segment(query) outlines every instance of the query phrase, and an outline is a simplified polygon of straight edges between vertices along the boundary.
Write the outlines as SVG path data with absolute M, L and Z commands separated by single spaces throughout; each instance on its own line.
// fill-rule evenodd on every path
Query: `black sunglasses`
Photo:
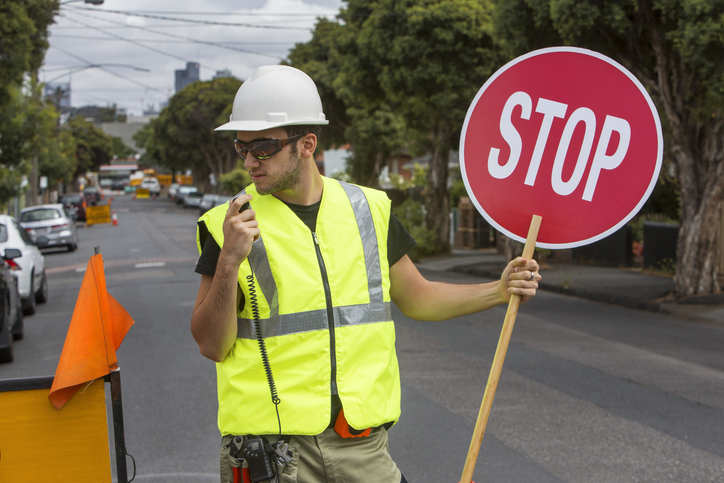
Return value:
M 304 135 L 300 134 L 284 139 L 273 139 L 269 140 L 253 141 L 249 143 L 245 143 L 236 139 L 234 142 L 235 148 L 241 159 L 245 159 L 248 152 L 250 154 L 261 161 L 269 158 L 283 149 L 289 143 L 298 139 Z

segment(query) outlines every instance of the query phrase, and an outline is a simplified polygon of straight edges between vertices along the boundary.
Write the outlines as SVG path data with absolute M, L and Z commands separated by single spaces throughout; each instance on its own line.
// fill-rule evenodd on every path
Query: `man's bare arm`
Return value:
M 535 295 L 541 275 L 537 274 L 539 267 L 536 261 L 518 258 L 510 262 L 504 271 L 499 281 L 480 284 L 453 284 L 429 281 L 421 275 L 407 255 L 390 268 L 391 298 L 404 314 L 408 317 L 419 320 L 440 321 L 474 313 L 508 302 L 512 293 L 521 295 L 523 304 Z
M 227 211 L 223 229 L 225 242 L 222 247 L 214 276 L 203 275 L 199 289 L 191 320 L 191 332 L 199 347 L 201 354 L 219 363 L 227 356 L 234 344 L 237 333 L 237 325 L 236 310 L 242 297 L 238 282 L 238 272 L 240 264 L 248 256 L 254 239 L 260 234 L 253 210 L 249 210 L 239 213 L 240 207 L 250 199 L 250 195 L 242 195 L 232 203 Z

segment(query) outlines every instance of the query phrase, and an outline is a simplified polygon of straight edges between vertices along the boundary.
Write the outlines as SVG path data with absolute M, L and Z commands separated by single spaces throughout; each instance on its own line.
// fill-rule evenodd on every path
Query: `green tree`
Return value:
M 77 163 L 75 173 L 75 177 L 88 172 L 98 171 L 102 164 L 107 164 L 112 157 L 113 151 L 113 143 L 112 138 L 99 128 L 92 123 L 87 121 L 81 117 L 76 116 L 69 119 L 64 128 L 68 130 L 75 142 L 75 158 Z
M 329 119 L 338 131 L 342 130 L 353 154 L 349 161 L 349 170 L 355 182 L 376 187 L 381 169 L 386 165 L 391 154 L 407 148 L 413 154 L 432 152 L 432 157 L 425 208 L 427 227 L 436 227 L 438 236 L 434 244 L 438 250 L 448 250 L 449 208 L 447 183 L 449 153 L 458 136 L 468 107 L 476 92 L 497 64 L 498 58 L 490 36 L 492 4 L 484 0 L 382 0 L 375 2 L 364 0 L 349 0 L 336 21 L 322 20 L 318 22 L 310 42 L 297 45 L 289 56 L 292 64 L 310 74 L 322 92 L 325 110 L 334 113 Z
M 219 181 L 222 193 L 225 193 L 231 195 L 236 194 L 251 184 L 251 178 L 247 171 L 243 166 L 243 162 L 239 160 L 235 169 L 220 176 Z
M 347 31 L 346 27 L 335 21 L 324 18 L 320 18 L 315 26 L 312 39 L 305 43 L 298 43 L 288 52 L 289 64 L 307 73 L 316 83 L 321 99 L 326 118 L 331 122 L 324 129 L 319 141 L 319 148 L 324 149 L 336 146 L 340 146 L 348 142 L 345 132 L 350 123 L 346 110 L 346 106 L 337 95 L 334 85 L 336 80 L 340 73 L 338 62 L 340 55 L 338 54 L 340 37 Z
M 403 118 L 408 128 L 420 134 L 411 137 L 417 146 L 413 146 L 413 152 L 427 151 L 431 153 L 428 188 L 425 205 L 427 227 L 438 227 L 436 245 L 442 252 L 449 249 L 449 219 L 448 172 L 449 154 L 458 135 L 470 103 L 478 90 L 497 65 L 498 57 L 490 36 L 492 5 L 484 0 L 381 0 L 376 3 L 364 22 L 357 42 L 360 54 L 369 62 L 380 66 L 375 80 L 384 92 L 389 109 Z
M 4 0 L 0 4 L 0 108 L 11 99 L 11 88 L 21 85 L 23 77 L 26 73 L 36 71 L 41 65 L 48 46 L 47 38 L 49 25 L 53 24 L 53 19 L 59 8 L 59 0 Z
M 204 82 L 198 81 L 187 86 L 171 98 L 167 107 L 148 126 L 137 133 L 133 140 L 146 148 L 148 155 L 160 165 L 175 171 L 179 170 L 192 169 L 197 177 L 205 180 L 212 172 L 218 180 L 220 175 L 234 169 L 238 157 L 233 146 L 233 137 L 227 132 L 215 132 L 214 128 L 228 121 L 232 103 L 235 94 L 241 84 L 239 80 L 232 78 L 222 78 Z
M 537 48 L 565 44 L 590 48 L 612 57 L 632 71 L 651 93 L 670 130 L 665 146 L 674 163 L 681 205 L 681 226 L 678 239 L 675 281 L 675 293 L 680 297 L 721 291 L 717 281 L 717 219 L 724 194 L 724 82 L 724 0 L 613 0 L 605 2 L 589 0 L 497 0 L 495 36 L 508 59 Z
M 377 187 L 381 170 L 386 165 L 390 155 L 404 146 L 407 134 L 404 121 L 396 112 L 392 111 L 377 78 L 380 71 L 379 64 L 369 57 L 362 54 L 358 45 L 359 33 L 371 9 L 358 1 L 352 2 L 339 14 L 339 23 L 320 18 L 309 42 L 296 45 L 289 55 L 291 64 L 309 74 L 315 81 L 319 90 L 325 112 L 330 122 L 323 132 L 319 147 L 339 146 L 349 142 L 351 155 L 348 159 L 348 171 L 355 182 L 366 186 Z
M 5 0 L 0 3 L 0 203 L 5 203 L 11 198 L 19 194 L 19 188 L 22 178 L 30 173 L 31 165 L 30 160 L 36 153 L 32 152 L 32 148 L 47 140 L 48 134 L 41 125 L 35 124 L 48 116 L 42 114 L 44 108 L 37 101 L 34 77 L 27 74 L 35 71 L 41 66 L 47 46 L 48 25 L 53 24 L 53 18 L 59 7 L 58 0 Z
M 117 158 L 124 159 L 128 158 L 136 154 L 136 150 L 126 145 L 120 137 L 111 136 L 112 146 L 112 155 Z
M 35 95 L 27 98 L 29 106 L 27 110 L 34 113 L 30 127 L 35 129 L 36 134 L 29 143 L 29 151 L 37 158 L 38 175 L 47 177 L 50 184 L 67 184 L 71 182 L 77 166 L 76 154 L 76 141 L 69 130 L 58 129 L 59 115 L 52 103 L 47 102 L 42 98 L 40 85 L 35 90 Z
M 0 203 L 4 203 L 13 197 L 20 195 L 20 186 L 23 178 L 31 173 L 31 159 L 36 158 L 38 165 L 38 175 L 47 177 L 52 182 L 66 182 L 70 180 L 75 166 L 72 151 L 74 140 L 69 136 L 59 135 L 57 127 L 58 121 L 58 114 L 52 105 L 44 100 L 41 93 L 41 86 L 28 81 L 23 88 L 7 88 L 9 96 L 4 109 L 0 110 Z
M 3 107 L 0 111 L 0 204 L 3 204 L 18 194 L 19 187 L 22 179 L 30 172 L 31 165 L 28 161 L 28 151 L 27 147 L 28 127 L 24 96 L 19 88 L 6 87 L 5 92 L 7 97 Z

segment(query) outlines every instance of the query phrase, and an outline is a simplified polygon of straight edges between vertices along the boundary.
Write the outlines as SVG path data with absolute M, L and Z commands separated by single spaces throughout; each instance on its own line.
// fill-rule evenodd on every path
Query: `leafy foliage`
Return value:
M 76 171 L 75 175 L 80 175 L 89 171 L 98 171 L 101 165 L 109 162 L 113 154 L 113 142 L 112 138 L 99 128 L 92 123 L 87 121 L 81 117 L 77 116 L 69 119 L 64 128 L 68 130 L 75 141 L 75 157 L 77 161 Z
M 241 162 L 239 162 L 234 170 L 220 176 L 220 181 L 222 192 L 232 195 L 239 192 L 251 184 L 251 178 L 247 171 L 243 166 Z
M 215 127 L 227 122 L 233 98 L 242 82 L 233 78 L 220 78 L 209 81 L 197 81 L 187 86 L 172 97 L 167 106 L 158 117 L 136 134 L 134 141 L 146 148 L 148 156 L 157 163 L 174 171 L 192 169 L 199 179 L 206 179 L 211 172 L 217 177 L 232 170 L 238 158 L 232 143 L 234 133 L 213 131 Z
M 392 154 L 405 150 L 415 153 L 433 152 L 426 200 L 427 226 L 436 228 L 439 239 L 437 245 L 444 250 L 448 244 L 447 233 L 449 206 L 447 198 L 447 167 L 450 150 L 459 133 L 469 103 L 496 64 L 498 57 L 490 36 L 492 5 L 489 1 L 471 0 L 381 0 L 376 2 L 349 0 L 339 16 L 339 21 L 319 20 L 310 43 L 297 45 L 290 55 L 293 65 L 309 73 L 323 92 L 326 111 L 329 104 L 336 115 L 332 121 L 350 143 L 353 154 L 349 161 L 349 171 L 356 182 L 376 187 L 380 172 Z
M 41 159 L 56 158 L 58 153 L 50 141 L 54 132 L 52 108 L 46 108 L 40 100 L 37 86 L 26 74 L 35 71 L 40 67 L 47 46 L 48 27 L 53 21 L 53 17 L 59 7 L 58 0 L 3 0 L 0 4 L 0 204 L 19 194 L 21 181 L 30 171 L 30 158 L 37 153 Z
M 417 261 L 421 257 L 439 252 L 440 248 L 436 231 L 427 227 L 425 223 L 425 213 L 424 206 L 420 203 L 412 199 L 408 199 L 398 206 L 393 208 L 393 212 L 410 234 L 416 240 L 416 246 L 407 254 L 412 261 Z
M 20 85 L 24 75 L 28 72 L 36 71 L 41 65 L 48 46 L 47 38 L 49 25 L 53 24 L 53 18 L 60 6 L 58 0 L 4 0 L 0 4 L 0 107 L 9 100 L 10 94 L 9 88 Z
M 508 59 L 533 49 L 561 44 L 573 44 L 601 52 L 615 59 L 632 71 L 650 92 L 665 119 L 667 152 L 673 167 L 681 203 L 680 210 L 681 226 L 678 245 L 675 282 L 677 295 L 682 296 L 719 291 L 716 258 L 717 216 L 724 193 L 724 58 L 721 54 L 724 44 L 724 0 L 611 0 L 605 2 L 590 0 L 498 0 L 494 24 L 497 41 Z M 671 187 L 664 178 L 663 186 Z

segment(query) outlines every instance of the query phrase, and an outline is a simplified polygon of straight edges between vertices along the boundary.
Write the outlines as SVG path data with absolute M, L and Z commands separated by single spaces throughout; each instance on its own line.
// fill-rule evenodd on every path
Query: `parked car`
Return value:
M 197 192 L 198 188 L 191 186 L 183 185 L 178 188 L 178 191 L 175 198 L 175 202 L 178 204 L 184 204 L 184 199 L 188 193 L 193 192 Z
M 160 193 L 161 187 L 159 182 L 157 178 L 153 177 L 147 177 L 142 179 L 140 186 L 141 189 L 149 189 L 149 195 L 153 196 L 154 195 L 158 196 Z
M 20 225 L 30 236 L 33 242 L 40 248 L 66 247 L 71 252 L 76 250 L 78 245 L 78 234 L 75 221 L 65 207 L 61 204 L 49 204 L 45 205 L 39 205 L 21 210 L 20 215 Z
M 169 195 L 167 196 L 173 200 L 174 200 L 177 194 L 180 184 L 178 183 L 172 183 L 169 187 L 167 194 Z
M 75 214 L 76 219 L 82 221 L 86 221 L 86 212 L 87 202 L 83 193 L 68 193 L 60 197 L 59 203 L 63 204 L 71 215 Z
M 212 194 L 204 194 L 200 202 L 199 207 L 200 215 L 202 215 L 207 211 L 216 206 L 224 202 L 228 198 L 222 195 Z
M 183 204 L 184 208 L 198 208 L 201 201 L 205 193 L 198 191 L 189 192 L 185 197 Z
M 127 185 L 128 186 L 130 182 L 126 179 L 113 179 L 111 185 L 111 189 L 115 191 L 124 191 Z
M 43 255 L 27 233 L 20 225 L 16 219 L 8 215 L 0 215 L 0 252 L 7 253 L 7 249 L 16 249 L 20 251 L 20 256 L 8 259 L 6 254 L 6 261 L 10 266 L 17 280 L 18 291 L 21 298 L 24 314 L 29 315 L 35 313 L 36 303 L 43 303 L 47 301 L 48 295 L 48 285 L 45 273 L 45 260 Z
M 18 290 L 18 282 L 12 271 L 11 264 L 17 266 L 11 261 L 18 258 L 22 255 L 19 249 L 7 248 L 3 256 L 3 260 L 0 266 L 0 362 L 12 362 L 14 358 L 13 345 L 14 340 L 22 339 L 24 334 L 23 320 L 22 303 Z
M 98 188 L 93 186 L 88 187 L 84 188 L 83 193 L 85 196 L 88 203 L 92 205 L 95 205 L 104 199 L 102 191 Z

